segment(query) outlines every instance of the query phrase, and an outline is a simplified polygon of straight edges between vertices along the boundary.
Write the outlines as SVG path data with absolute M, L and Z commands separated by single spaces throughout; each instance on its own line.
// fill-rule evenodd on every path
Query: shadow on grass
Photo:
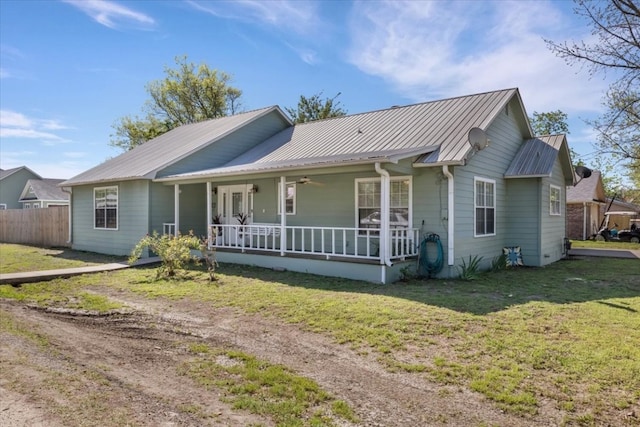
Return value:
M 98 264 L 109 263 L 127 262 L 127 256 L 115 256 L 83 251 L 73 250 L 69 248 L 63 248 L 59 247 L 57 248 L 51 248 L 49 253 L 45 255 L 48 256 L 70 260 L 74 260 Z
M 476 280 L 469 281 L 446 279 L 415 280 L 385 285 L 292 272 L 281 272 L 261 268 L 230 264 L 221 264 L 217 272 L 222 275 L 236 276 L 270 282 L 275 282 L 294 287 L 337 292 L 362 293 L 399 298 L 467 313 L 482 315 L 503 310 L 511 306 L 537 301 L 559 304 L 596 301 L 616 309 L 634 310 L 618 302 L 605 301 L 610 299 L 636 297 L 640 296 L 640 263 L 636 260 L 600 258 L 569 258 L 541 268 L 525 267 L 481 274 Z

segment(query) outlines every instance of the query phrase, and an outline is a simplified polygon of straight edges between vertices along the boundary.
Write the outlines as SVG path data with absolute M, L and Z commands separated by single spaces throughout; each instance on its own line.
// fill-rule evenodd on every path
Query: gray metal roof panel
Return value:
M 239 114 L 181 126 L 157 137 L 70 179 L 64 182 L 63 185 L 74 185 L 121 180 L 140 179 L 153 179 L 157 171 L 179 160 L 216 141 L 251 121 L 276 110 L 280 111 L 279 107 L 273 106 Z
M 558 156 L 560 148 L 565 139 L 565 135 L 553 135 L 549 136 L 543 136 L 526 140 L 522 145 L 516 154 L 505 174 L 505 178 L 542 177 L 551 176 L 554 163 Z
M 505 90 L 376 111 L 296 125 L 293 131 L 286 130 L 268 140 L 263 144 L 278 148 L 259 159 L 252 161 L 263 162 L 309 158 L 320 158 L 328 156 L 380 150 L 395 150 L 409 148 L 440 146 L 438 161 L 444 162 L 462 160 L 471 148 L 467 139 L 468 132 L 472 127 L 485 126 L 492 121 L 503 106 L 517 93 L 517 89 Z M 251 153 L 246 153 L 247 160 L 255 156 Z M 259 145 L 254 150 L 263 150 Z

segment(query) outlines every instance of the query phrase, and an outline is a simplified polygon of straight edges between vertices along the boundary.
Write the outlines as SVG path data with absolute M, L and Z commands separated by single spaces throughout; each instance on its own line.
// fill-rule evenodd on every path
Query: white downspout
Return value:
M 175 226 L 174 231 L 174 235 L 177 237 L 179 233 L 179 214 L 180 188 L 179 184 L 175 184 L 174 187 L 174 224 Z
M 281 245 L 280 254 L 281 256 L 285 256 L 286 244 L 287 239 L 286 232 L 286 198 L 287 194 L 286 191 L 286 177 L 281 175 L 279 184 L 280 188 L 280 206 L 281 220 L 280 247 Z
M 210 181 L 207 181 L 206 186 L 206 190 L 207 194 L 206 198 L 207 202 L 206 217 L 207 241 L 207 246 L 210 250 L 213 244 L 212 239 L 212 233 L 211 226 L 210 222 L 212 217 L 211 205 L 211 192 L 212 190 Z
M 69 194 L 68 218 L 69 229 L 68 232 L 68 238 L 67 242 L 68 244 L 72 244 L 72 225 L 73 227 L 72 220 L 72 204 L 73 200 L 72 195 L 72 187 L 62 187 L 62 191 Z
M 586 240 L 587 226 L 587 207 L 586 202 L 583 202 L 583 233 L 582 240 Z
M 454 205 L 455 207 L 454 198 L 454 178 L 448 168 L 448 165 L 443 165 L 443 174 L 447 177 L 448 187 L 448 213 L 447 217 L 448 225 L 447 237 L 448 247 L 447 257 L 449 266 L 454 266 L 454 238 L 455 226 Z
M 388 266 L 392 266 L 389 254 L 390 244 L 390 229 L 389 225 L 390 209 L 389 201 L 390 187 L 390 177 L 389 172 L 382 168 L 379 162 L 375 162 L 375 171 L 381 176 L 381 210 L 380 217 L 381 215 L 380 226 L 380 250 L 381 264 L 383 263 Z

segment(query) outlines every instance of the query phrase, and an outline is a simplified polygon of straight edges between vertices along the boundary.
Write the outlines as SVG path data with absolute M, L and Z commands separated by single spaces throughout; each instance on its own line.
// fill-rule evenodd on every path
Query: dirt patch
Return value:
M 133 310 L 105 316 L 35 310 L 14 302 L 0 301 L 0 311 L 6 312 L 11 320 L 47 339 L 45 344 L 19 334 L 0 334 L 3 344 L 0 350 L 0 425 L 116 425 L 191 426 L 212 425 L 216 426 L 273 425 L 273 421 L 232 408 L 222 400 L 222 391 L 206 390 L 186 376 L 180 374 L 180 367 L 193 356 L 188 350 L 189 343 L 205 343 L 212 347 L 240 350 L 273 363 L 285 365 L 298 374 L 315 380 L 323 389 L 352 406 L 364 426 L 472 425 L 531 426 L 559 424 L 558 414 L 551 408 L 545 408 L 544 416 L 526 419 L 502 412 L 480 395 L 458 387 L 433 384 L 417 373 L 390 373 L 376 361 L 375 356 L 360 354 L 321 335 L 304 331 L 296 326 L 268 318 L 240 313 L 231 309 L 216 309 L 202 303 L 185 300 L 147 299 L 125 292 L 101 289 L 97 291 L 127 304 Z

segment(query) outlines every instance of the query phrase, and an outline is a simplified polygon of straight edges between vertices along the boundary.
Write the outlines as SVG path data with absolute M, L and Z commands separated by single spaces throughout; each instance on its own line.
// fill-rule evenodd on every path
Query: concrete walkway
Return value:
M 603 249 L 581 248 L 576 248 L 568 251 L 569 256 L 579 256 L 600 257 L 619 258 L 636 259 L 640 259 L 640 250 L 618 249 Z
M 104 264 L 72 268 L 51 270 L 32 271 L 26 272 L 0 274 L 0 285 L 5 284 L 15 285 L 19 284 L 53 280 L 57 278 L 63 278 L 90 273 L 110 271 L 123 269 L 137 266 L 161 262 L 158 257 L 140 259 L 132 265 L 125 262 Z

